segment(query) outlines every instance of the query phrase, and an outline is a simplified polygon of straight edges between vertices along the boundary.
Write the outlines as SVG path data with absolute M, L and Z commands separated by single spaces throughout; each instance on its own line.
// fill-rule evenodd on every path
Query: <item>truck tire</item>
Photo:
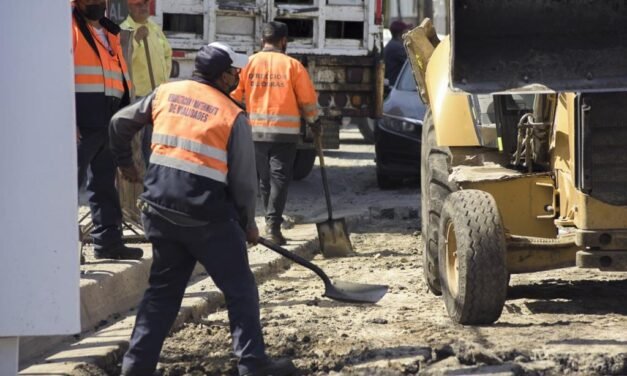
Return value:
M 374 143 L 374 128 L 376 120 L 366 117 L 356 118 L 355 121 L 358 127 L 360 132 L 367 143 L 372 144 Z
M 293 180 L 301 180 L 308 176 L 312 170 L 315 163 L 316 155 L 316 149 L 298 149 L 294 162 L 293 169 Z
M 456 190 L 456 186 L 448 181 L 451 154 L 449 149 L 445 147 L 438 147 L 436 143 L 434 126 L 430 110 L 426 111 L 422 133 L 421 164 L 421 231 L 424 245 L 422 258 L 423 266 L 423 276 L 429 291 L 436 295 L 441 295 L 440 281 L 438 265 L 438 230 L 443 203 L 447 196 Z
M 448 196 L 442 209 L 439 230 L 439 263 L 442 292 L 447 312 L 454 322 L 465 325 L 481 325 L 494 323 L 500 316 L 506 300 L 508 281 L 508 274 L 506 266 L 506 243 L 503 225 L 496 202 L 488 192 L 477 190 L 461 190 Z

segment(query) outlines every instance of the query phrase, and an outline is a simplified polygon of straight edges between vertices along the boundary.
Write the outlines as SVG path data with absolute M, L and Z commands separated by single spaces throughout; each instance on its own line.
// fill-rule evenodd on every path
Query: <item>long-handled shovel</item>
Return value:
M 323 187 L 328 213 L 328 220 L 320 223 L 316 224 L 318 232 L 322 254 L 326 257 L 340 257 L 350 255 L 353 251 L 352 245 L 349 238 L 344 218 L 333 218 L 332 213 L 332 207 L 329 190 L 321 143 L 321 132 L 316 132 L 315 137 L 315 146 L 319 158 Z
M 258 237 L 258 242 L 273 251 L 278 253 L 302 266 L 311 270 L 319 276 L 323 280 L 325 287 L 325 291 L 323 296 L 340 301 L 358 303 L 376 303 L 388 292 L 388 286 L 384 285 L 376 285 L 337 281 L 331 282 L 330 278 L 324 273 L 324 271 L 314 264 L 295 254 L 273 243 L 262 237 Z
M 147 36 L 143 36 L 145 37 L 142 39 L 146 56 L 147 65 L 151 87 L 153 90 L 156 88 L 156 84 L 154 76 L 153 70 L 150 53 Z

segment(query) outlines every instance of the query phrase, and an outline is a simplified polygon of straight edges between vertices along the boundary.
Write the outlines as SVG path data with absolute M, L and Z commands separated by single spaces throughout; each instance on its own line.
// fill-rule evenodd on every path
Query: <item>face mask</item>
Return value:
M 235 80 L 228 88 L 227 92 L 230 93 L 238 87 L 240 79 L 239 80 L 239 75 L 235 75 Z
M 83 12 L 86 18 L 90 20 L 95 21 L 99 20 L 104 17 L 106 9 L 106 5 L 107 4 L 104 3 L 100 4 L 94 4 L 86 5 L 85 8 L 84 12 Z

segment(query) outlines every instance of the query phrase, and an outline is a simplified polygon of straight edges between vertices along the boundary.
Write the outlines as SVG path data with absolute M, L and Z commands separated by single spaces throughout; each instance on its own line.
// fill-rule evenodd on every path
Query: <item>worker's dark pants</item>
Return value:
M 202 264 L 217 286 L 224 294 L 227 307 L 234 352 L 239 358 L 239 373 L 250 372 L 267 361 L 260 322 L 258 291 L 254 277 L 249 266 L 244 233 L 236 222 L 232 221 L 205 226 L 193 227 L 184 227 L 178 226 L 154 214 L 143 214 L 143 222 L 146 235 L 153 246 L 153 260 L 149 280 L 149 285 L 139 307 L 129 349 L 124 356 L 122 370 L 124 375 L 150 375 L 154 372 L 164 340 L 177 316 L 187 283 L 197 261 Z
M 259 178 L 259 190 L 262 196 L 265 212 L 266 230 L 279 229 L 283 220 L 282 216 L 288 196 L 288 189 L 293 173 L 293 166 L 296 155 L 296 143 L 255 142 L 256 162 L 257 171 Z
M 89 179 L 86 186 L 87 196 L 91 211 L 92 220 L 94 227 L 91 233 L 96 250 L 116 246 L 122 243 L 121 233 L 122 213 L 118 194 L 115 184 L 116 167 L 109 146 L 108 127 L 100 128 L 79 128 L 81 136 L 77 149 L 78 159 L 78 184 L 79 190 L 87 177 L 87 172 L 90 168 Z

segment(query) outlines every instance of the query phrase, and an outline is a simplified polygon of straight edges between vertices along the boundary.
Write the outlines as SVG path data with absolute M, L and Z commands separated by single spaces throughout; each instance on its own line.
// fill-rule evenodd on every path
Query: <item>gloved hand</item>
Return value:
M 314 135 L 317 135 L 322 134 L 322 126 L 321 121 L 322 120 L 318 119 L 313 123 L 309 123 L 308 125 L 311 131 Z
M 247 227 L 246 234 L 246 241 L 252 245 L 256 245 L 258 242 L 259 235 L 259 231 L 257 227 L 255 225 L 254 227 L 248 228 Z
M 121 174 L 124 179 L 132 183 L 140 183 L 141 181 L 141 177 L 140 179 L 139 173 L 135 165 L 131 165 L 127 166 L 120 166 L 119 169 Z

